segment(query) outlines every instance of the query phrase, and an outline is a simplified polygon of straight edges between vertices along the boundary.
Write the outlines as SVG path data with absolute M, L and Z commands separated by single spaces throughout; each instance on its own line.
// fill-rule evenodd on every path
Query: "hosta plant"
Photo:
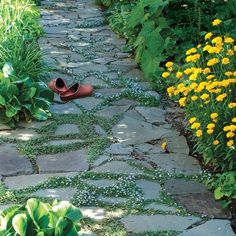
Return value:
M 53 94 L 47 87 L 44 82 L 36 82 L 29 78 L 19 78 L 14 75 L 14 71 L 9 64 L 6 64 L 3 69 L 3 71 L 0 75 L 0 121 L 8 124 L 13 127 L 19 120 L 25 120 L 29 122 L 32 118 L 39 120 L 46 120 L 50 115 L 49 111 L 48 111 L 50 103 L 53 98 Z
M 42 202 L 37 199 L 32 198 L 27 201 L 25 205 L 19 205 L 11 207 L 3 211 L 0 216 L 0 235 L 3 236 L 77 236 L 80 230 L 80 226 L 79 222 L 82 218 L 82 214 L 80 210 L 76 207 L 66 201 L 59 202 L 55 201 L 52 205 Z

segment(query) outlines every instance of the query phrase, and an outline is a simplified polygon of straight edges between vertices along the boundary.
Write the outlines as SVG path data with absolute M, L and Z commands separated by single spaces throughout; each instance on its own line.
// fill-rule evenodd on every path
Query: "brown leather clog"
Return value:
M 53 91 L 58 94 L 60 94 L 68 90 L 68 89 L 63 79 L 59 78 L 55 79 L 53 79 L 53 80 L 49 82 L 48 87 Z
M 93 91 L 93 87 L 90 85 L 81 85 L 77 83 L 76 83 L 72 86 L 66 91 L 60 94 L 61 100 L 63 101 L 67 101 L 79 98 L 79 97 L 83 97 L 91 95 Z

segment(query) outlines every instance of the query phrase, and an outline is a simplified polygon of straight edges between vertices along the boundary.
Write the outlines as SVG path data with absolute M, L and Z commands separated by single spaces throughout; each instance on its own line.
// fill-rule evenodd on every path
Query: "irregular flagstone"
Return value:
M 102 89 L 99 89 L 95 90 L 95 94 L 100 95 L 106 97 L 112 96 L 118 94 L 120 94 L 122 91 L 122 89 L 118 88 L 106 88 Z
M 0 175 L 3 176 L 9 176 L 21 174 L 29 174 L 33 173 L 33 170 L 30 161 L 25 157 L 20 154 L 16 147 L 16 145 L 7 143 L 4 143 L 0 145 Z
M 102 155 L 98 157 L 93 163 L 93 167 L 96 167 L 101 165 L 106 162 L 110 159 L 110 157 L 105 155 Z
M 188 155 L 190 151 L 189 146 L 188 146 L 186 138 L 184 136 L 174 135 L 173 133 L 173 136 L 169 137 L 167 141 L 168 145 L 168 151 L 170 152 L 177 153 L 186 154 Z
M 81 207 L 80 209 L 84 217 L 87 218 L 91 219 L 95 221 L 101 221 L 105 219 L 105 210 L 103 208 L 95 207 Z
M 235 233 L 234 233 L 230 224 L 231 224 L 231 222 L 227 220 L 213 219 L 215 220 L 211 220 L 207 221 L 207 222 L 195 227 L 184 231 L 183 233 L 179 234 L 179 236 L 221 236 L 225 235 L 226 236 L 235 236 Z
M 57 104 L 51 105 L 50 110 L 52 113 L 64 115 L 62 114 L 75 114 L 79 115 L 83 113 L 81 111 L 75 104 L 71 103 L 66 103 L 68 104 Z
M 47 198 L 52 198 L 60 200 L 69 201 L 70 201 L 75 194 L 77 190 L 76 188 L 68 187 L 64 188 L 50 189 L 45 189 L 39 190 L 35 192 L 32 194 L 30 195 L 33 196 Z
M 95 115 L 101 117 L 109 119 L 113 118 L 116 115 L 118 115 L 123 113 L 128 110 L 130 106 L 129 105 L 127 106 L 110 106 L 106 107 L 103 109 L 95 113 Z
M 97 125 L 93 125 L 95 131 L 98 135 L 103 137 L 107 137 L 108 134 L 107 133 L 101 126 Z
M 136 107 L 135 110 L 139 112 L 144 118 L 145 116 L 146 121 L 156 125 L 164 124 L 166 123 L 165 118 L 166 111 L 162 109 L 154 107 Z
M 185 207 L 188 211 L 198 213 L 213 218 L 223 218 L 230 219 L 231 215 L 228 209 L 222 209 L 220 203 L 214 200 L 213 194 L 202 184 L 194 181 L 190 181 L 182 179 L 171 179 L 167 180 L 164 186 L 168 194 L 170 194 L 177 202 Z
M 143 121 L 145 121 L 144 117 L 139 114 L 135 109 L 132 109 L 127 111 L 124 113 L 124 117 L 125 116 L 135 119 Z
M 137 101 L 124 98 L 121 99 L 116 101 L 112 103 L 114 106 L 127 106 L 125 105 L 134 106 L 138 104 L 138 102 Z
M 142 71 L 138 69 L 133 69 L 129 71 L 126 75 L 127 77 L 136 78 L 143 79 L 144 81 L 144 75 Z
M 50 141 L 46 144 L 43 145 L 46 146 L 50 145 L 54 146 L 69 145 L 77 143 L 84 143 L 84 140 L 78 139 L 72 139 L 74 140 L 68 139 L 70 140 L 56 140 Z
M 115 180 L 106 179 L 103 179 L 99 180 L 87 180 L 86 183 L 89 183 L 87 184 L 95 186 L 99 188 L 104 188 L 112 186 L 116 184 L 118 182 Z
M 113 144 L 108 148 L 105 150 L 105 152 L 110 154 L 125 155 L 130 155 L 132 153 L 133 149 L 131 146 L 128 146 L 121 143 L 116 143 L 114 144 Z
M 150 140 L 156 139 L 160 139 L 166 136 L 167 137 L 171 135 L 171 133 L 167 130 L 153 125 L 149 123 L 134 119 L 130 117 L 125 116 L 125 118 L 121 120 L 118 124 L 114 126 L 112 130 L 114 138 L 116 138 L 119 142 L 127 144 L 135 144 L 144 143 Z
M 52 123 L 49 119 L 48 121 L 38 122 L 40 121 L 35 121 L 27 123 L 28 122 L 21 122 L 16 125 L 19 127 L 26 128 L 35 129 L 39 129 L 46 126 L 51 124 Z
M 80 150 L 66 153 L 61 153 L 44 155 L 40 156 L 37 157 L 37 162 L 39 169 L 41 173 L 48 173 L 63 172 L 84 171 L 88 170 L 89 166 L 87 159 L 87 151 L 84 149 Z
M 144 173 L 140 170 L 132 166 L 131 166 L 125 162 L 121 161 L 110 161 L 112 162 L 108 162 L 98 167 L 95 167 L 95 168 L 91 170 L 98 173 L 111 173 L 120 174 L 135 175 L 142 174 Z
M 53 177 L 66 177 L 68 178 L 73 177 L 77 175 L 77 172 L 70 172 L 68 173 L 63 173 L 45 174 L 26 175 L 22 175 L 11 177 L 7 177 L 4 179 L 4 183 L 7 188 L 13 190 L 17 190 L 21 189 L 35 186 L 43 183 Z
M 0 131 L 0 137 L 11 139 L 15 139 L 23 141 L 28 141 L 32 139 L 40 137 L 40 135 L 38 133 L 31 129 L 19 129 L 19 128 L 15 130 L 8 130 Z
M 155 91 L 148 91 L 144 92 L 144 95 L 153 97 L 158 101 L 162 100 L 161 99 L 161 98 L 160 94 Z
M 103 100 L 98 98 L 88 97 L 84 98 L 82 98 L 74 100 L 75 103 L 84 107 L 85 109 L 90 110 L 94 108 L 103 102 Z
M 153 145 L 146 143 L 143 144 L 139 144 L 141 145 L 136 146 L 136 150 L 137 150 L 145 154 L 159 154 L 163 153 L 162 147 Z
M 83 82 L 85 84 L 91 84 L 92 86 L 107 87 L 107 83 L 100 79 L 98 79 L 94 76 L 90 76 L 86 78 L 85 79 Z
M 80 131 L 77 125 L 73 124 L 61 124 L 63 125 L 59 125 L 56 130 L 55 133 L 55 135 L 61 135 L 76 134 L 80 133 Z
M 78 236 L 96 236 L 98 235 L 92 232 L 93 231 L 83 230 L 83 229 L 78 232 Z
M 155 203 L 151 203 L 147 205 L 146 204 L 145 209 L 152 210 L 156 210 L 168 212 L 174 213 L 178 212 L 178 209 L 174 207 L 172 207 L 162 204 Z
M 98 201 L 99 201 L 109 204 L 113 205 L 122 204 L 126 204 L 127 200 L 126 198 L 120 197 L 106 197 L 101 195 L 98 197 Z
M 144 199 L 147 200 L 155 199 L 160 198 L 161 187 L 159 183 L 157 183 L 145 180 L 139 180 L 137 181 L 136 182 L 137 186 L 141 189 L 144 195 Z
M 0 123 L 0 131 L 5 130 L 11 130 L 12 128 L 6 124 L 4 124 Z
M 160 168 L 170 173 L 177 174 L 193 175 L 202 173 L 201 172 L 201 168 L 199 163 L 196 159 L 191 156 L 185 154 L 171 153 L 165 153 L 161 154 L 150 154 L 146 157 L 154 163 Z
M 158 231 L 168 231 L 172 230 L 177 231 L 182 231 L 184 230 L 193 224 L 201 220 L 202 219 L 197 217 L 191 216 L 185 216 L 187 217 L 172 215 L 131 215 L 121 219 L 121 221 L 124 225 L 127 231 L 131 233 L 155 232 Z

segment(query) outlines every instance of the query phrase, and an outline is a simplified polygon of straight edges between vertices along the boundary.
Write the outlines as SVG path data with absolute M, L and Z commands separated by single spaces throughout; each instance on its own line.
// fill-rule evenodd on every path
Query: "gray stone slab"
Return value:
M 80 131 L 77 125 L 73 124 L 61 124 L 63 125 L 59 125 L 56 130 L 55 133 L 55 135 L 61 135 L 76 134 L 80 133 Z
M 133 148 L 130 146 L 120 143 L 115 143 L 113 144 L 108 148 L 104 151 L 107 153 L 117 155 L 115 154 L 120 155 L 129 155 L 133 152 Z
M 139 103 L 137 101 L 124 98 L 121 99 L 116 101 L 112 103 L 113 105 L 118 106 L 126 106 L 127 105 L 131 106 L 135 106 Z
M 107 83 L 100 79 L 98 79 L 94 76 L 90 76 L 86 78 L 85 79 L 83 82 L 85 84 L 91 84 L 92 86 L 103 87 L 107 87 Z
M 171 153 L 165 153 L 161 154 L 150 154 L 146 157 L 149 159 L 154 163 L 160 168 L 167 172 L 175 174 L 180 174 L 191 175 L 200 174 L 201 172 L 201 168 L 198 161 L 194 158 L 191 156 L 185 154 Z
M 103 102 L 103 100 L 98 98 L 90 97 L 84 97 L 86 98 L 82 98 L 74 100 L 75 103 L 84 107 L 85 109 L 90 110 L 94 108 Z
M 47 121 L 39 122 L 37 121 L 33 121 L 28 123 L 26 122 L 20 122 L 16 125 L 19 127 L 28 128 L 35 129 L 39 129 L 43 127 L 51 124 L 53 122 L 49 120 Z
M 97 114 L 97 116 L 109 119 L 113 118 L 116 115 L 118 115 L 123 113 L 128 110 L 130 106 L 129 105 L 127 106 L 110 106 L 106 107 L 103 109 L 95 113 L 96 116 Z
M 127 111 L 124 113 L 124 117 L 125 116 L 135 119 L 143 121 L 145 121 L 144 117 L 139 114 L 135 109 L 131 109 Z
M 159 146 L 152 145 L 147 143 L 143 143 L 145 144 L 141 144 L 135 147 L 137 148 L 134 148 L 138 151 L 139 151 L 145 154 L 159 154 L 163 153 L 163 151 L 161 147 Z
M 45 174 L 26 175 L 22 175 L 11 177 L 7 177 L 4 179 L 4 183 L 7 188 L 13 190 L 17 190 L 21 189 L 35 186 L 43 183 L 49 179 L 53 177 L 73 177 L 78 174 L 76 173 L 78 172 L 70 172 L 68 173 L 63 173 Z
M 165 124 L 166 123 L 165 118 L 166 111 L 162 109 L 154 107 L 136 107 L 135 110 L 141 114 L 146 120 L 146 121 L 151 123 L 157 125 Z
M 43 173 L 48 173 L 65 172 L 84 171 L 88 170 L 89 166 L 88 162 L 87 161 L 87 151 L 84 149 L 76 151 L 74 151 L 65 153 L 51 154 L 39 156 L 37 158 L 37 163 L 39 167 L 40 172 Z
M 108 134 L 107 133 L 101 126 L 97 125 L 93 125 L 95 131 L 98 135 L 103 137 L 107 137 Z
M 12 128 L 6 124 L 4 124 L 0 123 L 0 131 L 5 130 L 11 130 Z
M 94 160 L 93 167 L 95 167 L 99 166 L 106 162 L 110 159 L 110 157 L 105 155 L 103 155 L 99 156 L 95 161 Z
M 174 213 L 178 212 L 178 209 L 174 207 L 169 206 L 162 204 L 155 203 L 151 203 L 147 205 L 146 204 L 145 209 L 150 210 L 156 210 L 168 212 Z
M 145 180 L 139 180 L 137 181 L 136 182 L 137 186 L 141 189 L 144 195 L 144 199 L 147 200 L 155 199 L 160 198 L 161 187 L 159 183 L 149 181 Z
M 95 186 L 99 188 L 104 188 L 112 186 L 113 186 L 118 182 L 115 180 L 106 179 L 103 179 L 99 180 L 87 180 L 86 183 L 89 183 L 87 184 Z
M 129 71 L 126 75 L 128 77 L 135 78 L 144 79 L 144 75 L 142 71 L 138 69 L 133 69 Z
M 118 197 L 114 198 L 116 197 L 107 197 L 100 195 L 98 198 L 98 200 L 107 204 L 115 205 L 120 204 L 124 204 L 128 201 L 127 200 L 126 198 Z
M 16 147 L 16 145 L 7 143 L 4 143 L 0 145 L 0 175 L 3 176 L 9 176 L 23 174 L 31 174 L 33 171 L 30 161 L 27 158 L 20 154 Z
M 50 141 L 47 143 L 43 145 L 46 146 L 50 145 L 54 146 L 69 145 L 77 143 L 84 143 L 84 140 L 78 139 L 72 139 L 74 140 L 68 139 L 70 140 L 56 140 Z
M 143 93 L 147 96 L 155 97 L 154 98 L 158 101 L 162 100 L 161 99 L 161 98 L 160 94 L 155 91 L 147 91 Z
M 36 197 L 51 198 L 57 199 L 59 200 L 70 201 L 76 192 L 77 190 L 76 188 L 68 187 L 64 188 L 50 189 L 42 189 L 35 192 L 30 195 Z
M 116 125 L 112 128 L 113 135 L 119 142 L 127 144 L 137 144 L 144 143 L 151 140 L 155 139 L 159 139 L 170 136 L 171 135 L 170 131 L 167 130 L 160 127 L 155 126 L 149 123 L 143 121 L 137 120 L 133 118 L 125 116 L 125 118 L 123 119 Z
M 168 138 L 168 151 L 170 152 L 177 153 L 186 154 L 188 155 L 190 151 L 187 142 L 186 138 L 184 136 L 174 135 Z
M 106 97 L 112 96 L 118 94 L 120 94 L 122 91 L 122 89 L 118 88 L 106 88 L 102 89 L 99 89 L 95 90 L 95 94 L 100 95 Z
M 127 231 L 127 232 L 138 233 L 148 232 L 167 231 L 171 231 L 169 230 L 178 231 L 182 231 L 189 227 L 191 225 L 202 219 L 197 217 L 191 216 L 185 216 L 187 217 L 172 215 L 131 215 L 125 217 L 121 219 L 121 221 L 124 225 Z
M 66 103 L 68 104 L 57 104 L 51 105 L 50 110 L 52 113 L 64 115 L 65 114 L 75 114 L 79 115 L 83 113 L 81 111 L 75 104 L 71 103 Z
M 108 162 L 98 167 L 95 167 L 95 168 L 91 170 L 98 173 L 111 173 L 120 174 L 135 175 L 142 174 L 144 173 L 140 170 L 136 168 L 131 166 L 125 162 L 119 161 L 110 161 L 112 162 Z
M 105 219 L 105 210 L 103 208 L 97 207 L 81 207 L 80 209 L 82 213 L 85 218 L 88 218 L 95 221 L 101 221 Z
M 32 139 L 40 137 L 40 135 L 38 133 L 31 129 L 18 129 L 20 128 L 13 130 L 6 130 L 0 131 L 0 137 L 11 139 L 15 139 L 23 141 L 28 141 Z
M 183 233 L 179 234 L 179 236 L 224 236 L 235 236 L 235 234 L 233 231 L 231 225 L 230 227 L 231 222 L 227 220 L 213 219 L 215 220 L 210 220 L 205 223 L 190 229 L 184 231 Z

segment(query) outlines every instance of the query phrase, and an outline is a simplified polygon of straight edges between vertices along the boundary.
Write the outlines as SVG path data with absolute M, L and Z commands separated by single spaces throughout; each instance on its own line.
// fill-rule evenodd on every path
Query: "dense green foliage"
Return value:
M 80 226 L 78 222 L 82 219 L 82 214 L 80 210 L 68 202 L 64 201 L 60 202 L 55 201 L 52 205 L 48 204 L 42 202 L 37 199 L 29 199 L 25 205 L 19 206 L 14 206 L 7 209 L 1 213 L 0 218 L 0 235 L 3 236 L 60 236 L 64 235 L 71 236 L 77 236 L 80 229 Z
M 232 30 L 236 20 L 236 4 L 235 0 L 223 1 L 219 0 L 215 1 L 195 0 L 177 0 L 165 1 L 161 0 L 157 1 L 149 0 L 122 0 L 124 1 L 99 0 L 98 2 L 109 8 L 105 11 L 108 16 L 108 20 L 112 28 L 121 35 L 128 39 L 129 46 L 126 50 L 135 50 L 136 60 L 140 65 L 147 79 L 151 81 L 155 86 L 160 88 L 161 83 L 160 76 L 163 70 L 162 66 L 164 61 L 175 58 L 180 63 L 183 59 L 183 52 L 188 48 L 199 43 L 199 35 L 203 32 L 210 31 L 212 27 L 209 23 L 214 18 L 224 19 L 227 28 Z M 231 35 L 234 36 L 236 32 L 231 32 Z

